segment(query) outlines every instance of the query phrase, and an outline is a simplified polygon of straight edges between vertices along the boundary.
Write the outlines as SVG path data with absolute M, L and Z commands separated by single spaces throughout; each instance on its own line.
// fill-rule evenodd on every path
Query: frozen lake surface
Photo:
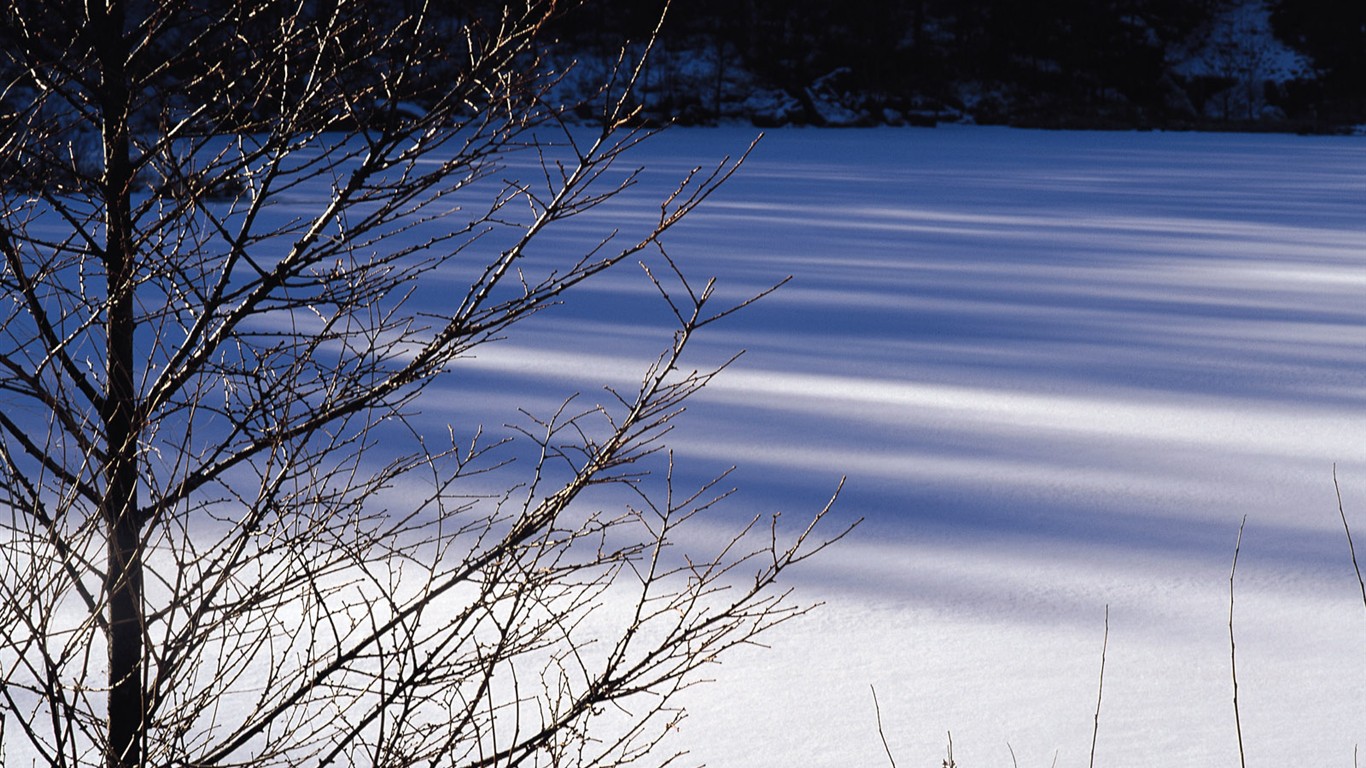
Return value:
M 1332 481 L 1334 463 L 1359 546 L 1366 546 L 1366 143 L 1359 138 L 1145 133 L 1076 133 L 944 126 L 935 130 L 777 131 L 766 137 L 739 175 L 667 242 L 690 275 L 718 275 L 722 293 L 739 298 L 790 274 L 792 283 L 702 339 L 700 366 L 743 348 L 747 354 L 695 401 L 671 444 L 697 477 L 736 463 L 734 515 L 782 509 L 795 518 L 818 508 L 843 474 L 849 477 L 835 523 L 867 518 L 853 536 L 794 576 L 797 599 L 826 605 L 767 637 L 772 647 L 725 658 L 712 683 L 692 692 L 692 713 L 671 745 L 712 766 L 886 766 L 869 687 L 876 687 L 887 738 L 900 766 L 938 766 L 951 730 L 959 766 L 1084 766 L 1089 760 L 1107 605 L 1109 630 L 1096 765 L 1238 765 L 1229 658 L 1229 571 L 1240 520 L 1247 518 L 1235 587 L 1239 699 L 1248 766 L 1350 765 L 1366 731 L 1366 607 L 1349 557 Z M 479 354 L 480 409 L 631 381 L 667 340 L 666 319 L 639 272 L 624 268 L 581 290 L 576 299 Z M 660 187 L 692 165 L 744 150 L 751 129 L 670 130 L 635 156 Z M 583 218 L 591 226 L 657 215 L 648 194 Z

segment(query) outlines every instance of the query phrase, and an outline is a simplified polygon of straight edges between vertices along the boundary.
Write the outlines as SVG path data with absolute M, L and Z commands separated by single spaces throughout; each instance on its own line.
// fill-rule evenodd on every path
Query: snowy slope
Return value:
M 1110 620 L 1096 765 L 1237 765 L 1228 646 L 1229 570 L 1240 519 L 1247 517 L 1236 587 L 1237 664 L 1248 765 L 1348 764 L 1366 734 L 1366 609 L 1348 557 L 1331 479 L 1334 462 L 1362 545 L 1366 532 L 1366 144 L 1349 138 L 1194 134 L 1053 133 L 958 127 L 933 130 L 781 131 L 768 136 L 742 174 L 672 240 L 676 256 L 738 297 L 791 273 L 793 283 L 708 337 L 699 365 L 742 347 L 749 352 L 694 404 L 671 444 L 696 476 L 737 463 L 735 517 L 785 508 L 793 517 L 818 507 L 843 473 L 849 476 L 840 519 L 868 518 L 852 538 L 796 576 L 797 597 L 824 607 L 771 636 L 772 648 L 734 656 L 715 668 L 716 683 L 694 690 L 694 709 L 673 744 L 711 766 L 885 766 L 869 688 L 874 685 L 898 765 L 939 765 L 950 730 L 960 766 L 1034 766 L 1087 764 L 1107 607 Z M 639 274 L 615 272 L 476 361 L 491 382 L 480 405 L 594 390 L 607 378 L 626 383 L 659 348 L 665 327 Z M 642 152 L 651 185 L 699 161 L 744 148 L 749 130 L 672 130 Z M 595 212 L 605 223 L 652 215 L 645 206 Z

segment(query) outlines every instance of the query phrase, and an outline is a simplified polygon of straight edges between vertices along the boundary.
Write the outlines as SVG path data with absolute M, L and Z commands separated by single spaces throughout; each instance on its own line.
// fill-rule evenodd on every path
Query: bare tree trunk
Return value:
M 144 685 L 144 628 L 143 561 L 138 513 L 138 432 L 134 376 L 136 319 L 133 298 L 133 252 L 130 196 L 133 178 L 130 156 L 130 99 L 126 68 L 128 53 L 124 37 L 125 11 L 123 1 L 87 0 L 87 11 L 101 78 L 98 89 L 103 147 L 103 190 L 106 239 L 103 256 L 107 286 L 106 385 L 101 415 L 107 440 L 104 468 L 106 488 L 102 513 L 108 532 L 108 561 L 104 587 L 109 608 L 109 676 L 107 764 L 110 768 L 142 766 L 146 708 Z
M 110 525 L 108 562 L 109 574 L 105 585 L 110 611 L 108 726 L 108 751 L 106 763 L 110 768 L 134 767 L 143 764 L 143 738 L 146 703 L 143 687 L 143 623 L 142 562 L 138 529 L 126 516 Z

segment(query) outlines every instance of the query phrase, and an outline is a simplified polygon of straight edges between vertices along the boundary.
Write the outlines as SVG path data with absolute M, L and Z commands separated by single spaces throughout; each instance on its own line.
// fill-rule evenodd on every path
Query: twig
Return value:
M 1246 521 L 1246 514 L 1240 523 L 1229 581 L 1229 629 L 1231 674 L 1233 689 L 1233 705 L 1240 760 L 1240 767 L 1245 768 L 1246 764 L 1238 700 L 1238 683 L 1236 671 L 1236 645 L 1234 635 L 1234 581 L 1242 534 Z
M 951 731 L 948 731 L 948 750 L 946 759 L 943 762 L 943 768 L 956 768 L 956 764 L 953 757 L 953 745 Z
M 1007 746 L 1012 758 L 1012 764 L 1013 768 L 1018 768 L 1018 761 L 1012 747 L 1008 741 Z
M 870 684 L 875 710 L 875 714 L 878 731 L 880 737 L 889 761 L 892 768 L 896 768 L 896 764 L 885 735 L 881 718 L 879 705 L 876 694 L 875 687 Z
M 1349 547 L 1351 558 L 1360 586 L 1364 605 L 1366 605 L 1366 583 L 1363 579 L 1361 570 L 1355 552 L 1353 540 L 1343 504 L 1341 492 L 1336 473 L 1336 463 L 1332 468 L 1333 480 L 1340 514 Z
M 1108 648 L 1108 603 L 1105 607 L 1104 631 L 1096 708 L 1093 727 L 1093 734 L 1090 753 L 1090 767 L 1094 768 L 1096 747 L 1098 734 L 1100 712 L 1103 695 L 1103 685 L 1106 655 Z

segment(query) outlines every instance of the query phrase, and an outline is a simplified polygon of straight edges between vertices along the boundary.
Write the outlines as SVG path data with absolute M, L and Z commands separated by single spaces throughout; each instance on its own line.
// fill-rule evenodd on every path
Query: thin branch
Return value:
M 1366 583 L 1363 579 L 1362 572 L 1357 559 L 1352 536 L 1345 511 L 1336 471 L 1336 464 L 1334 464 L 1332 470 L 1333 481 L 1338 503 L 1338 507 L 1348 544 L 1352 562 L 1362 594 L 1363 604 L 1366 605 Z
M 896 768 L 896 764 L 885 734 L 881 717 L 880 708 L 877 697 L 875 687 L 870 684 L 870 690 L 872 694 L 875 711 L 875 715 L 878 732 L 880 738 L 887 758 L 892 768 Z
M 1103 698 L 1103 687 L 1106 656 L 1108 645 L 1108 626 L 1109 608 L 1108 603 L 1105 607 L 1104 630 L 1096 707 L 1094 716 L 1093 731 L 1090 753 L 1089 765 L 1094 768 L 1095 764 L 1095 756 L 1097 743 L 1101 705 Z
M 1239 527 L 1229 579 L 1229 616 L 1230 666 L 1233 694 L 1232 698 L 1240 761 L 1240 765 L 1245 768 L 1246 763 L 1239 707 L 1237 668 L 1236 661 L 1236 646 L 1234 634 L 1234 582 L 1243 531 L 1246 521 L 1246 516 L 1244 516 Z

